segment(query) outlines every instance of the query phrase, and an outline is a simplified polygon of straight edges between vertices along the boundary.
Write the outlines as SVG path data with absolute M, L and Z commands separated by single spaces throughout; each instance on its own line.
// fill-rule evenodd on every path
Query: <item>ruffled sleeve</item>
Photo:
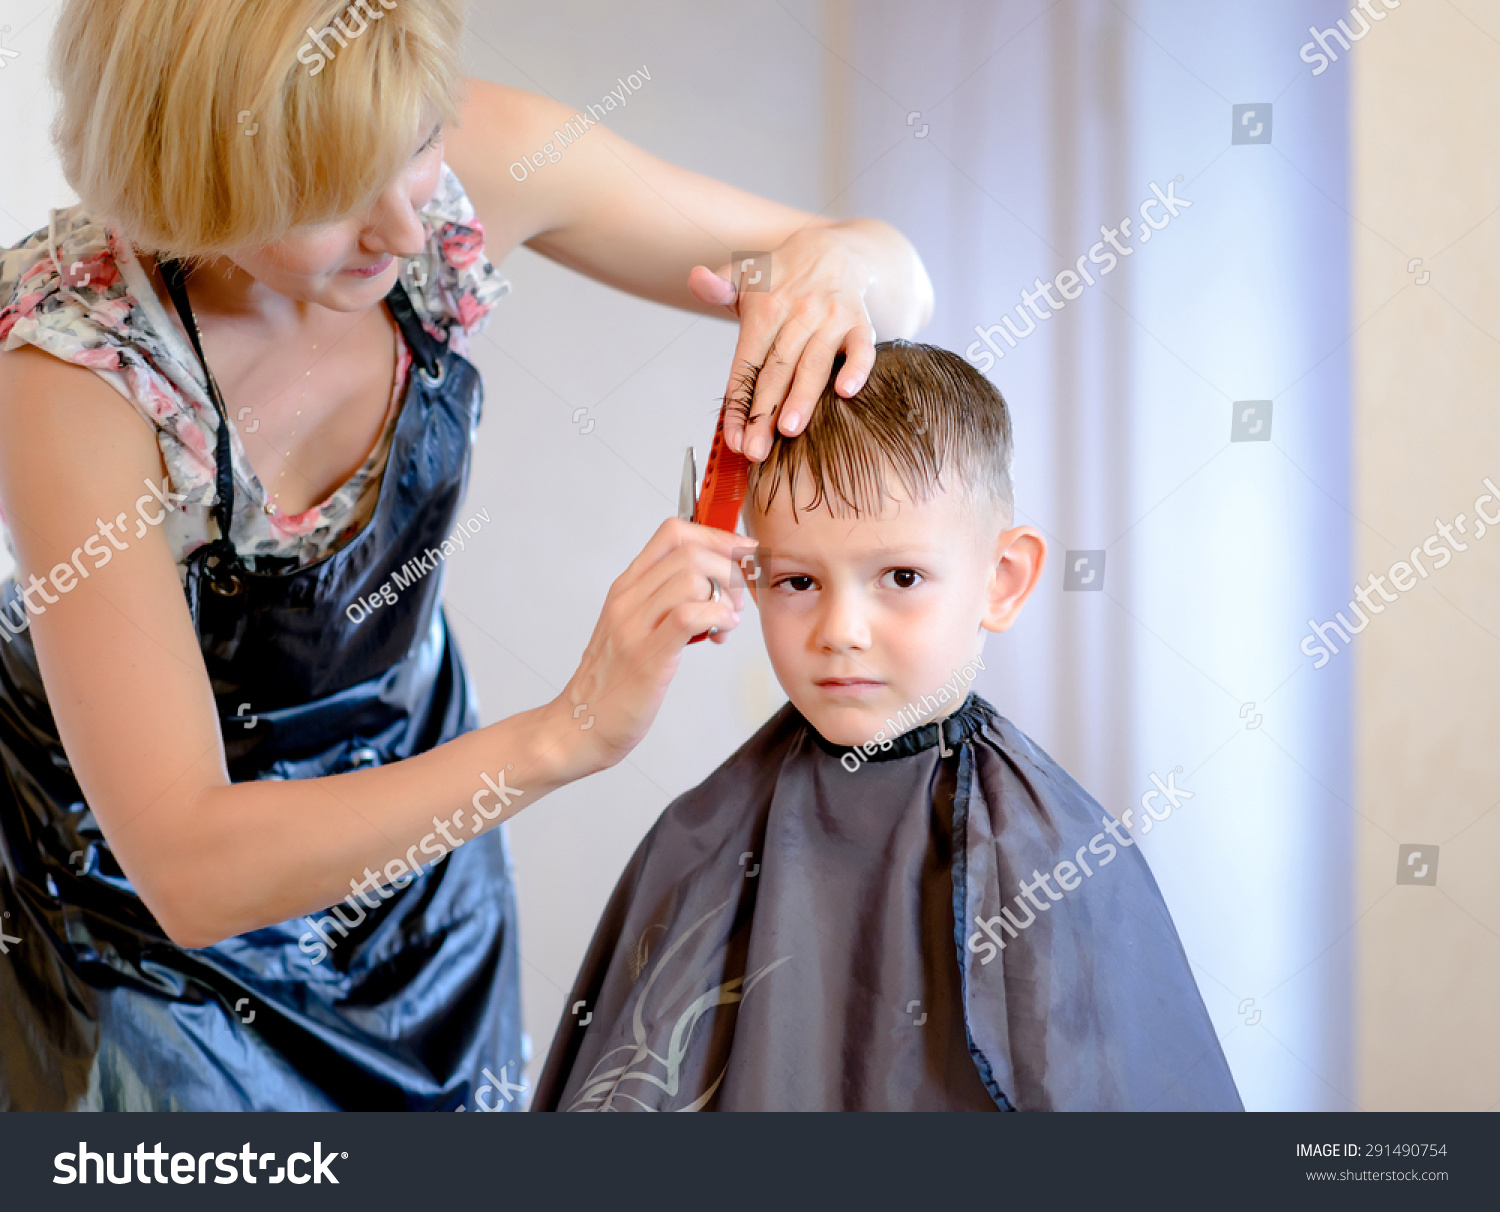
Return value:
M 485 255 L 485 232 L 457 176 L 445 163 L 438 189 L 422 213 L 428 234 L 426 253 L 409 261 L 403 271 L 403 282 L 424 325 L 435 338 L 448 343 L 460 355 L 467 353 L 467 338 L 482 331 L 496 302 L 511 291 L 511 285 Z
M 125 397 L 157 431 L 175 490 L 187 495 L 188 503 L 202 503 L 213 496 L 214 460 L 208 432 L 189 401 L 206 401 L 206 384 L 194 378 L 150 325 L 121 269 L 133 254 L 127 244 L 77 206 L 51 212 L 48 224 L 10 249 L 0 250 L 0 348 L 8 351 L 29 343 L 62 360 L 95 371 Z

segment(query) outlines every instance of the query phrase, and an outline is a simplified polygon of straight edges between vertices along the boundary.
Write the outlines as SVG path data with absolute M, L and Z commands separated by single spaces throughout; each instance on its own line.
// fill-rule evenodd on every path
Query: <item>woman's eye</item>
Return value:
M 890 587 L 905 589 L 913 588 L 923 580 L 922 574 L 913 569 L 905 568 L 888 570 L 883 576 L 882 581 L 889 579 Z
M 791 575 L 783 578 L 776 582 L 776 587 L 790 590 L 794 593 L 804 592 L 815 586 L 815 581 L 811 577 L 803 575 Z

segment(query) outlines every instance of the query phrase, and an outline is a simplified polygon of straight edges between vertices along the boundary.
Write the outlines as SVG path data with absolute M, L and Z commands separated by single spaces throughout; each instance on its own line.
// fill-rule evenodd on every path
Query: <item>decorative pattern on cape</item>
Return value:
M 981 698 L 972 694 L 954 716 L 910 731 L 851 773 L 837 759 L 848 750 L 827 743 L 789 703 L 703 783 L 671 803 L 635 852 L 605 909 L 560 1023 L 532 1105 L 542 1110 L 1242 1110 L 1240 1099 L 1166 906 L 1139 850 L 1130 841 L 1095 849 L 1093 875 L 1042 909 L 1002 947 L 971 945 L 975 921 L 991 921 L 1020 883 L 1087 849 L 1109 816 L 1067 773 Z
M 642 1082 L 669 1098 L 681 1094 L 684 1061 L 693 1042 L 693 1031 L 715 1007 L 739 1004 L 766 975 L 786 962 L 790 957 L 777 958 L 744 978 L 736 977 L 694 998 L 675 1019 L 667 1020 L 670 1030 L 665 1049 L 660 1054 L 649 1048 L 643 1013 L 666 964 L 700 931 L 732 903 L 725 901 L 689 927 L 682 937 L 671 944 L 652 967 L 631 1018 L 632 1042 L 611 1050 L 593 1067 L 568 1110 L 614 1110 L 627 1100 L 642 1109 L 654 1109 L 645 1101 L 621 1088 Z M 683 1106 L 668 1109 L 688 1111 L 702 1110 L 714 1095 L 725 1074 L 722 1068 L 705 1090 Z M 634 979 L 640 975 L 639 963 L 633 963 Z M 652 1063 L 661 1068 L 661 1077 L 652 1071 Z M 644 945 L 637 952 L 644 959 Z

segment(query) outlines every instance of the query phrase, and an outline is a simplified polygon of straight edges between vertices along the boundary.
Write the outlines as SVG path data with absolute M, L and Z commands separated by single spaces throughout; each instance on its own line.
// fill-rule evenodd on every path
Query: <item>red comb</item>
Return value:
M 748 488 L 747 474 L 749 463 L 745 456 L 729 448 L 724 438 L 724 418 L 728 405 L 727 400 L 718 420 L 704 477 L 703 487 L 698 497 L 693 520 L 697 523 L 733 533 L 737 531 L 739 516 Z M 708 637 L 706 630 L 692 637 L 688 643 L 698 642 Z
M 724 415 L 728 406 L 727 401 L 719 416 L 694 517 L 695 522 L 733 533 L 737 530 L 740 512 L 747 492 L 747 475 L 749 463 L 745 456 L 730 449 L 724 439 Z

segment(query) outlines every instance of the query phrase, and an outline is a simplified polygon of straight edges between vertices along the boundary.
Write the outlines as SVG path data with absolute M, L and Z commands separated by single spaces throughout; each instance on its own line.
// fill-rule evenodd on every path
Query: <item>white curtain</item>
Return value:
M 1297 647 L 1313 605 L 1349 581 L 1346 75 L 1314 76 L 1298 55 L 1310 21 L 1338 16 L 1328 4 L 1204 5 L 1190 2 L 832 3 L 825 32 L 831 67 L 829 212 L 881 215 L 913 236 L 936 282 L 939 309 L 922 339 L 964 352 L 986 328 L 1000 357 L 974 358 L 1007 397 L 1016 429 L 1018 520 L 1043 530 L 1051 548 L 1042 586 L 1011 633 L 991 639 L 980 692 L 1053 754 L 1115 815 L 1138 805 L 1154 774 L 1193 795 L 1140 842 L 1156 873 L 1248 1106 L 1265 1109 L 1353 1107 L 1349 953 L 1352 810 L 1348 664 L 1314 671 Z M 1037 300 L 1045 319 L 1014 311 L 1039 280 L 1056 282 L 1062 310 Z M 1065 552 L 1104 552 L 1079 568 L 1090 587 L 1064 589 Z M 1253 402 L 1261 430 L 1232 442 L 1230 422 Z M 1255 142 L 1230 141 L 1237 104 L 1257 109 L 1241 127 Z M 1141 228 L 1141 205 L 1161 193 L 1184 202 L 1147 208 L 1151 232 Z M 992 330 L 1009 313 L 1019 341 Z M 1108 230 L 1125 252 L 1106 260 Z

